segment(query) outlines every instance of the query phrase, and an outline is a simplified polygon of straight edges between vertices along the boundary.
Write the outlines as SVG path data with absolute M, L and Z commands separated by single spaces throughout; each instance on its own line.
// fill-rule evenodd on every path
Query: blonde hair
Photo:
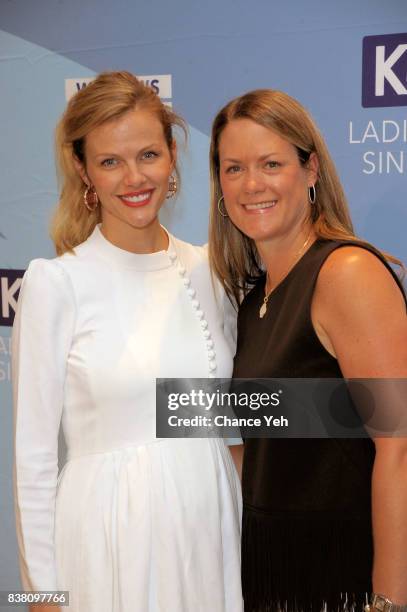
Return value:
M 209 240 L 209 255 L 212 269 L 223 285 L 230 299 L 238 305 L 247 291 L 263 273 L 259 256 L 254 241 L 242 233 L 230 220 L 219 213 L 218 202 L 222 195 L 219 173 L 219 141 L 223 130 L 230 121 L 245 118 L 272 130 L 296 147 L 300 163 L 306 166 L 311 154 L 315 152 L 319 163 L 318 179 L 315 187 L 316 199 L 310 210 L 310 219 L 317 238 L 343 240 L 355 240 L 355 235 L 345 195 L 333 162 L 323 138 L 310 115 L 300 103 L 284 92 L 266 89 L 259 89 L 247 93 L 231 101 L 219 111 L 213 122 L 210 153 L 211 197 Z M 388 255 L 382 254 L 390 261 L 402 266 L 399 260 Z M 368 244 L 361 240 L 357 239 L 360 244 Z
M 137 108 L 147 109 L 157 116 L 162 125 L 165 139 L 170 150 L 173 143 L 173 126 L 179 126 L 186 136 L 186 127 L 184 121 L 168 107 L 164 105 L 156 93 L 133 75 L 125 71 L 101 73 L 88 85 L 72 97 L 56 128 L 56 158 L 58 179 L 60 186 L 60 199 L 51 223 L 50 233 L 58 255 L 70 251 L 89 237 L 96 225 L 101 220 L 100 205 L 91 213 L 84 205 L 83 196 L 86 186 L 80 177 L 75 166 L 74 157 L 86 166 L 85 151 L 85 139 L 91 130 L 109 121 L 119 118 L 128 112 Z

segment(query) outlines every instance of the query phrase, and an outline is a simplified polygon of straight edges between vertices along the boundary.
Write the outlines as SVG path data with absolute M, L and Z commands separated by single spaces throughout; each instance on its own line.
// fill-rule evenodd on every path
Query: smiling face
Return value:
M 129 250 L 137 249 L 137 242 L 149 242 L 153 244 L 161 234 L 161 230 L 157 215 L 168 193 L 169 179 L 175 164 L 175 146 L 170 150 L 166 140 L 161 122 L 151 111 L 137 109 L 128 112 L 120 118 L 103 124 L 92 130 L 85 138 L 85 166 L 76 161 L 77 168 L 84 182 L 94 186 L 100 202 L 103 233 L 110 241 L 122 248 Z
M 309 216 L 308 187 L 316 183 L 318 164 L 315 154 L 311 154 L 306 166 L 302 165 L 299 159 L 297 149 L 289 142 L 270 129 L 258 124 L 250 119 L 240 118 L 229 121 L 219 137 L 219 176 L 226 209 L 231 220 L 244 234 L 253 239 L 258 247 L 263 243 L 276 239 L 280 242 L 294 241 L 308 223 Z

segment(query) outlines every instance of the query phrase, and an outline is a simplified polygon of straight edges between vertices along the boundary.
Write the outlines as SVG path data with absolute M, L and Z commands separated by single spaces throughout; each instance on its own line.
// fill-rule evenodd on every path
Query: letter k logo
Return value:
M 362 96 L 362 107 L 376 107 L 407 106 L 407 33 L 369 36 L 363 38 Z
M 392 69 L 393 67 L 400 58 L 407 50 L 407 44 L 399 44 L 396 48 L 389 56 L 386 60 L 385 57 L 385 46 L 376 46 L 376 61 L 375 96 L 384 96 L 384 88 L 385 78 L 389 82 L 398 95 L 402 95 L 407 94 L 407 90 Z

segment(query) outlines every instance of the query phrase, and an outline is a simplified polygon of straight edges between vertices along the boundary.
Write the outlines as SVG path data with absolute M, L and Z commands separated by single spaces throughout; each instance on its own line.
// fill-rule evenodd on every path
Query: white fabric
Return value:
M 224 299 L 215 299 L 205 250 L 171 238 L 168 251 L 138 256 L 113 246 L 96 227 L 90 238 L 72 253 L 53 260 L 33 260 L 23 279 L 13 333 L 13 380 L 16 427 L 16 518 L 24 589 L 37 590 L 70 590 L 71 610 L 83 612 L 239 612 L 243 609 L 240 582 L 240 484 L 227 446 L 219 439 L 160 440 L 155 438 L 155 377 L 208 377 L 208 344 L 183 278 L 177 269 L 182 262 L 208 324 L 216 354 L 217 376 L 230 377 L 234 349 L 231 330 L 225 330 Z M 61 418 L 69 459 L 57 479 L 57 439 Z

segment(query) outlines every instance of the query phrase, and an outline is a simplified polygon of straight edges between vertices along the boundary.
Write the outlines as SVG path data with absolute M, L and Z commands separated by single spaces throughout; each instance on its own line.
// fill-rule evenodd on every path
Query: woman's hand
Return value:
M 236 445 L 230 445 L 229 448 L 233 460 L 241 482 L 242 478 L 242 469 L 244 449 L 244 444 L 240 444 Z

